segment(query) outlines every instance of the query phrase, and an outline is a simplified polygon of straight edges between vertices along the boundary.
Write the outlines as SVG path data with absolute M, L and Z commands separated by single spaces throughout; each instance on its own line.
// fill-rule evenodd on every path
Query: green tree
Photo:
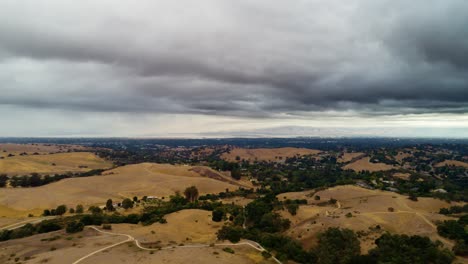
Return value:
M 293 202 L 294 203 L 290 203 L 286 205 L 286 207 L 288 211 L 291 215 L 296 215 L 297 211 L 299 207 L 299 205 L 298 204 Z
M 113 203 L 112 199 L 108 199 L 106 203 L 106 209 L 109 211 L 114 211 L 115 209 L 113 205 Z
M 404 264 L 408 263 L 417 264 L 424 264 L 428 263 L 437 264 L 442 264 L 451 263 L 454 258 L 453 253 L 446 249 L 443 249 L 442 242 L 434 243 L 427 237 L 400 235 L 393 235 L 386 233 L 375 241 L 377 247 L 369 251 L 369 254 L 375 263 L 385 263 Z
M 235 226 L 224 226 L 218 231 L 217 236 L 219 240 L 228 240 L 233 243 L 235 243 L 239 242 L 242 236 L 244 231 L 241 227 Z
M 84 227 L 83 223 L 75 221 L 71 221 L 73 222 L 68 223 L 66 227 L 66 232 L 69 233 L 76 233 L 82 231 Z
M 193 202 L 197 200 L 199 195 L 198 189 L 194 186 L 192 186 L 185 189 L 184 194 L 185 198 L 190 202 Z
M 348 229 L 333 228 L 329 228 L 318 236 L 319 238 L 318 245 L 315 250 L 317 258 L 317 263 L 322 264 L 331 264 L 338 263 L 343 264 L 348 263 L 355 257 L 360 255 L 360 243 L 356 235 L 352 230 Z
M 128 198 L 125 198 L 122 202 L 122 207 L 125 209 L 133 208 L 133 201 Z
M 241 172 L 240 168 L 235 168 L 231 170 L 231 177 L 237 180 L 240 180 L 241 178 Z
M 218 209 L 213 210 L 212 215 L 212 220 L 216 222 L 220 222 L 223 218 L 224 214 L 223 210 L 216 208 Z
M 60 215 L 60 216 L 66 213 L 67 211 L 67 207 L 64 205 L 59 205 L 55 210 L 55 215 Z
M 84 212 L 84 208 L 83 205 L 80 204 L 76 206 L 75 212 L 78 214 L 82 214 Z
M 0 177 L 0 187 L 5 187 L 8 180 L 8 176 L 5 174 L 1 174 Z

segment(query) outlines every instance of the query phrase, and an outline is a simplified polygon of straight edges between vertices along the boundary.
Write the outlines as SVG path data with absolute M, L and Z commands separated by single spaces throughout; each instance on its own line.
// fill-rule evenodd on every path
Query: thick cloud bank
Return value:
M 238 118 L 277 119 L 285 118 L 312 119 L 324 113 L 355 118 L 420 114 L 438 114 L 467 115 L 468 108 L 468 2 L 464 0 L 433 1 L 365 0 L 340 1 L 336 0 L 283 1 L 251 0 L 163 1 L 145 0 L 137 1 L 5 0 L 0 3 L 0 105 L 4 115 L 14 115 L 16 111 L 6 109 L 27 109 L 59 112 L 68 111 L 74 115 L 90 113 L 155 114 L 167 114 L 233 117 Z

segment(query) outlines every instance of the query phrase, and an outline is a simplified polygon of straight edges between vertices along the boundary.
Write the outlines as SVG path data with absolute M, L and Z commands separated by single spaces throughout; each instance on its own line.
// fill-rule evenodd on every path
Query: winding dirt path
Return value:
M 128 242 L 134 241 L 137 247 L 143 250 L 150 251 L 156 251 L 152 248 L 147 248 L 142 246 L 139 241 L 132 236 L 128 234 L 119 233 L 115 233 L 101 230 L 93 226 L 88 228 L 90 228 L 100 233 L 117 236 L 122 236 L 127 237 L 127 239 L 111 245 L 105 247 L 90 253 L 74 262 L 72 264 L 77 264 L 86 259 L 96 254 L 106 250 Z M 245 240 L 244 242 L 234 243 L 218 243 L 213 246 L 249 246 L 260 252 L 266 251 L 267 250 L 255 241 Z M 191 244 L 193 245 L 175 246 L 170 246 L 161 248 L 160 250 L 164 250 L 178 248 L 198 248 L 211 247 L 207 244 Z M 271 257 L 277 264 L 283 264 L 278 259 L 273 256 Z

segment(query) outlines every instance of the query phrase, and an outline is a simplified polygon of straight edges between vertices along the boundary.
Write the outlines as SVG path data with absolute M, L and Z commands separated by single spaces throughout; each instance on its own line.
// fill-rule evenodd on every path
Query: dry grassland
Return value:
M 357 152 L 351 153 L 346 152 L 342 154 L 343 155 L 336 160 L 340 163 L 344 163 L 349 162 L 356 158 L 360 156 L 364 155 L 366 154 L 361 152 Z
M 412 157 L 412 154 L 408 153 L 400 152 L 395 156 L 395 160 L 399 162 L 400 164 L 404 161 L 402 160 L 409 157 Z
M 393 176 L 397 178 L 405 180 L 409 180 L 409 177 L 412 175 L 409 173 L 394 173 Z
M 208 211 L 196 209 L 188 209 L 172 213 L 165 216 L 167 223 L 162 225 L 158 223 L 148 226 L 124 224 L 113 225 L 113 232 L 129 234 L 139 240 L 142 246 L 159 246 L 163 247 L 182 244 L 188 244 L 192 243 L 201 244 L 208 244 L 217 242 L 216 233 L 223 225 L 223 222 L 212 222 L 212 213 Z
M 235 254 L 226 253 L 222 250 L 223 246 L 196 248 L 174 248 L 159 250 L 157 248 L 168 246 L 207 244 L 216 242 L 216 232 L 224 224 L 211 221 L 211 212 L 202 210 L 183 210 L 166 216 L 168 224 L 155 224 L 148 226 L 121 224 L 112 224 L 112 232 L 128 234 L 136 238 L 146 248 L 153 247 L 154 251 L 146 251 L 137 248 L 134 242 L 128 242 L 116 247 L 108 249 L 83 260 L 80 264 L 105 263 L 113 264 L 128 263 L 178 263 L 182 264 L 189 263 L 226 263 L 230 264 L 241 263 L 274 263 L 273 261 L 264 259 L 259 252 L 247 246 L 230 246 L 235 250 Z M 60 231 L 32 236 L 27 238 L 0 242 L 0 263 L 17 263 L 14 258 L 18 258 L 23 263 L 72 263 L 80 258 L 105 247 L 125 240 L 125 237 L 105 234 L 87 228 L 82 232 L 70 235 Z M 56 237 L 50 241 L 46 240 Z
M 343 169 L 348 170 L 353 170 L 357 172 L 366 170 L 371 172 L 380 171 L 385 171 L 397 168 L 395 166 L 382 163 L 374 163 L 370 162 L 370 158 L 369 157 L 365 157 L 363 158 L 358 160 L 352 163 L 348 164 L 343 167 Z
M 28 155 L 36 153 L 39 154 L 47 154 L 64 152 L 73 151 L 84 151 L 90 149 L 84 146 L 74 145 L 70 145 L 48 144 L 19 144 L 5 143 L 0 145 L 0 157 L 5 157 L 9 154 L 17 155 L 23 153 L 27 153 Z
M 104 235 L 92 230 L 86 229 L 84 231 L 74 235 L 67 234 L 63 231 L 59 231 L 37 235 L 20 239 L 11 240 L 4 242 L 0 242 L 0 263 L 9 264 L 17 263 L 14 258 L 18 258 L 23 263 L 40 263 L 55 264 L 72 263 L 78 259 L 94 251 L 104 247 L 118 242 L 124 240 L 122 237 Z M 46 241 L 51 238 L 52 241 Z
M 150 252 L 137 249 L 135 246 L 128 246 L 128 244 L 124 244 L 97 254 L 83 261 L 79 264 L 93 264 L 97 263 L 108 264 L 131 264 L 135 263 L 144 264 L 152 264 L 156 263 L 167 264 L 217 264 L 221 263 L 226 264 L 261 264 L 276 263 L 273 261 L 264 259 L 259 252 L 247 246 L 242 246 L 230 247 L 236 252 L 232 254 L 222 251 L 222 247 L 188 248 L 177 248 L 162 250 L 155 250 L 152 255 Z
M 39 155 L 16 156 L 0 159 L 0 173 L 4 173 L 10 175 L 24 175 L 32 173 L 49 174 L 72 172 L 85 172 L 94 169 L 111 168 L 112 163 L 101 158 L 92 153 L 86 152 L 71 152 L 69 153 L 63 153 Z
M 193 167 L 145 163 L 125 166 L 104 172 L 106 175 L 66 179 L 43 186 L 32 188 L 0 188 L 0 216 L 7 213 L 11 216 L 11 212 L 17 211 L 18 216 L 24 216 L 32 209 L 49 209 L 61 204 L 74 207 L 78 204 L 89 205 L 103 205 L 107 199 L 111 198 L 115 201 L 120 201 L 125 197 L 142 196 L 146 195 L 150 196 L 167 197 L 177 191 L 183 192 L 185 188 L 193 185 L 197 187 L 200 194 L 219 193 L 227 189 L 234 190 L 240 186 L 203 176 L 193 170 Z
M 357 232 L 361 231 L 364 235 L 360 238 L 363 254 L 374 246 L 374 240 L 380 236 L 385 230 L 394 233 L 427 236 L 434 240 L 439 239 L 448 247 L 453 246 L 451 242 L 439 236 L 436 229 L 435 221 L 449 219 L 448 217 L 438 214 L 439 209 L 453 205 L 440 200 L 429 198 L 421 198 L 416 202 L 410 200 L 405 196 L 390 192 L 364 189 L 356 186 L 340 186 L 315 193 L 322 199 L 317 202 L 310 191 L 304 192 L 287 193 L 278 195 L 278 199 L 308 199 L 308 205 L 301 206 L 294 217 L 286 211 L 280 211 L 281 215 L 291 220 L 292 224 L 287 234 L 301 241 L 305 247 L 309 248 L 316 244 L 316 234 L 331 227 L 349 228 Z M 327 201 L 331 198 L 337 199 L 338 203 L 334 206 L 330 204 L 319 206 L 318 203 Z M 351 213 L 352 217 L 346 217 L 347 213 Z M 379 225 L 381 229 L 371 229 Z M 393 207 L 393 213 L 388 209 Z
M 436 167 L 449 166 L 454 166 L 468 168 L 468 163 L 460 161 L 454 160 L 446 160 L 444 161 L 439 163 L 434 166 Z
M 289 157 L 311 155 L 315 155 L 320 153 L 322 151 L 311 149 L 285 147 L 287 148 L 260 148 L 256 149 L 236 148 L 232 149 L 229 153 L 222 153 L 221 158 L 231 162 L 235 162 L 237 156 L 241 159 L 253 161 L 257 160 L 260 161 L 269 161 L 284 162 L 285 159 Z

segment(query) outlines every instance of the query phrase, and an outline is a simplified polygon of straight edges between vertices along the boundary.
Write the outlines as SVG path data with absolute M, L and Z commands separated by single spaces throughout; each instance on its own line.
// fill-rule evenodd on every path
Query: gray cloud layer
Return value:
M 311 113 L 326 111 L 352 111 L 359 115 L 385 115 L 423 113 L 468 113 L 468 2 L 464 0 L 432 1 L 359 0 L 347 1 L 330 0 L 318 1 L 230 1 L 218 0 L 196 1 L 102 1 L 42 0 L 31 1 L 5 0 L 0 6 L 0 105 L 99 112 L 184 113 L 249 117 L 274 117 L 286 114 L 306 117 Z

